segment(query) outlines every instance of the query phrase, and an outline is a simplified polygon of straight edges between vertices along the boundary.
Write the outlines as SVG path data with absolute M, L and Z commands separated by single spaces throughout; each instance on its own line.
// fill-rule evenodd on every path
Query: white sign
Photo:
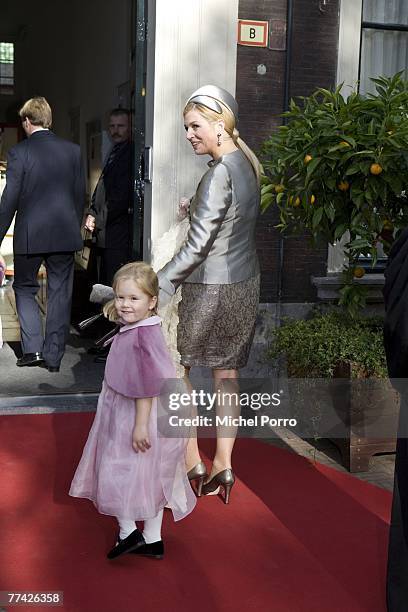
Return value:
M 244 20 L 240 19 L 238 22 L 238 44 L 252 46 L 267 47 L 268 43 L 268 28 L 269 22 L 267 21 Z

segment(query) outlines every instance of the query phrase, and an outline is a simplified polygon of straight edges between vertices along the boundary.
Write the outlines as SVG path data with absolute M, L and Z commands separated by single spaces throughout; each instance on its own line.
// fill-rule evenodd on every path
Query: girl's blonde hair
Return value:
M 232 139 L 235 145 L 239 148 L 249 161 L 253 169 L 259 185 L 262 172 L 261 164 L 254 153 L 240 137 L 239 132 L 235 125 L 235 118 L 232 112 L 221 100 L 217 99 L 222 109 L 222 113 L 218 113 L 201 104 L 189 102 L 184 109 L 183 116 L 185 116 L 190 111 L 195 110 L 201 114 L 205 119 L 211 123 L 223 120 L 225 125 L 225 130 Z
M 118 270 L 114 276 L 112 286 L 115 293 L 120 280 L 131 280 L 135 282 L 141 291 L 150 297 L 158 297 L 159 291 L 159 284 L 157 276 L 151 266 L 144 262 L 132 262 L 125 265 Z M 119 319 L 115 306 L 115 301 L 114 299 L 105 304 L 103 311 L 104 315 L 111 321 L 117 322 Z M 157 314 L 157 306 L 152 309 L 152 313 Z

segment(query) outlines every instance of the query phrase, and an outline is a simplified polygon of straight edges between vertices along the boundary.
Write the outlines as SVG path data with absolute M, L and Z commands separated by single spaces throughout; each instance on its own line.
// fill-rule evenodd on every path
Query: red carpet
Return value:
M 384 612 L 387 535 L 391 495 L 383 490 L 331 469 L 310 462 L 293 454 L 253 440 L 239 440 L 236 447 L 235 464 L 238 481 L 232 492 L 230 506 L 224 506 L 217 497 L 200 499 L 193 514 L 175 525 L 166 511 L 164 527 L 166 555 L 162 562 L 128 555 L 110 563 L 105 557 L 116 528 L 114 519 L 99 515 L 89 501 L 69 498 L 67 491 L 93 416 L 88 414 L 2 416 L 0 423 L 1 506 L 0 561 L 1 567 L 0 590 L 64 591 L 64 611 L 117 612 L 160 610 L 167 612 L 242 611 L 265 609 L 274 612 Z M 205 440 L 202 447 L 208 454 L 211 450 L 212 441 Z

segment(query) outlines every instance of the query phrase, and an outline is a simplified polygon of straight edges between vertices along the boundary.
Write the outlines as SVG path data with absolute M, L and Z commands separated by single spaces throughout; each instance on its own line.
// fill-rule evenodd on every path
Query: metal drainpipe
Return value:
M 291 70 L 292 48 L 293 18 L 294 0 L 287 0 L 287 21 L 286 44 L 285 78 L 284 91 L 284 102 L 283 106 L 285 111 L 289 110 L 290 92 L 290 78 Z M 278 328 L 281 322 L 281 304 L 283 288 L 283 274 L 284 252 L 284 239 L 280 233 L 279 244 L 279 253 L 278 258 L 277 301 L 275 323 Z M 283 123 L 287 122 L 287 118 L 284 118 Z

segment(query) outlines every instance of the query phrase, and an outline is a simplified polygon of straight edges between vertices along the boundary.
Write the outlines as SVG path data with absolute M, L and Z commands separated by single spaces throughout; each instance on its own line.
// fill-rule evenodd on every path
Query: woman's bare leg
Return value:
M 186 466 L 187 472 L 199 463 L 200 463 L 201 459 L 197 440 L 196 429 L 194 429 L 193 435 L 189 440 L 186 447 Z M 192 386 L 189 378 L 190 368 L 185 368 L 185 374 L 184 378 L 188 391 L 192 391 Z M 194 416 L 194 414 L 191 415 Z
M 239 393 L 238 378 L 238 370 L 234 369 L 213 369 L 214 394 L 220 392 L 220 403 L 217 402 L 217 416 L 226 417 L 230 416 L 234 417 L 238 417 L 240 413 L 240 408 L 238 398 Z M 232 452 L 237 432 L 237 427 L 231 426 L 222 426 L 217 428 L 217 440 L 216 451 L 209 479 L 219 472 L 228 468 L 232 468 L 231 460 Z

